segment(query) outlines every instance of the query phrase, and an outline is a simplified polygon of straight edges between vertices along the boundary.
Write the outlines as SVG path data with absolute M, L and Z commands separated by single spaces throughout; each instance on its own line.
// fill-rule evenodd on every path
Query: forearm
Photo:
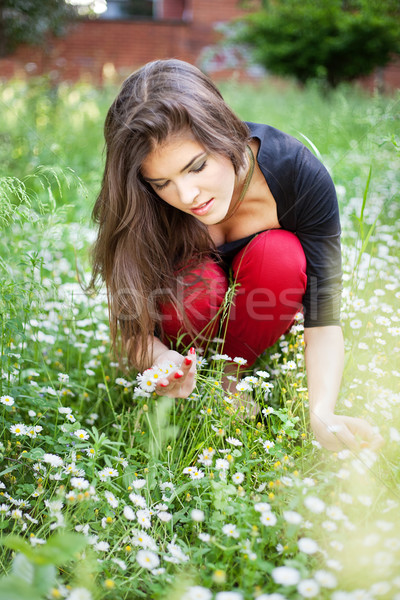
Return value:
M 143 370 L 148 368 L 158 361 L 158 358 L 165 352 L 169 351 L 169 349 L 166 345 L 162 343 L 160 339 L 155 336 L 149 335 L 147 339 L 147 352 L 148 360 L 144 366 L 143 364 L 139 370 Z M 127 347 L 130 361 L 135 368 L 140 367 L 140 357 L 142 353 L 142 348 L 140 344 L 136 343 L 135 346 L 132 342 L 132 338 L 127 341 Z
M 310 414 L 311 419 L 326 413 L 333 413 L 339 392 L 344 362 L 344 344 L 341 326 L 323 326 L 325 327 L 306 328 L 304 333 L 305 345 L 305 360 L 307 373 Z

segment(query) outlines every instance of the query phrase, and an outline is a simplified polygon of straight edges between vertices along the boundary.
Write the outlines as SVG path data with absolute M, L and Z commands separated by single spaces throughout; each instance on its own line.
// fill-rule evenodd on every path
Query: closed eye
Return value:
M 199 173 L 200 172 L 206 167 L 207 163 L 207 161 L 204 161 L 199 167 L 195 168 L 192 169 L 191 172 Z
M 158 190 L 162 190 L 163 189 L 167 186 L 169 182 L 168 181 L 166 182 L 165 183 L 160 185 L 160 184 L 153 183 L 153 187 Z
M 196 173 L 200 173 L 206 166 L 207 165 L 207 161 L 205 160 L 204 162 L 200 164 L 197 168 L 193 168 L 190 172 Z M 170 181 L 166 181 L 166 182 L 162 184 L 152 183 L 153 187 L 157 190 L 161 190 L 165 189 L 169 182 Z

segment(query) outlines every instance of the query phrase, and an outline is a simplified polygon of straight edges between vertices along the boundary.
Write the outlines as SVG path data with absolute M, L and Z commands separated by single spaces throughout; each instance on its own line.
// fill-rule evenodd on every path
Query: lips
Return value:
M 191 211 L 193 213 L 200 216 L 205 215 L 211 208 L 214 203 L 215 199 L 211 198 L 210 200 L 195 208 L 192 208 Z

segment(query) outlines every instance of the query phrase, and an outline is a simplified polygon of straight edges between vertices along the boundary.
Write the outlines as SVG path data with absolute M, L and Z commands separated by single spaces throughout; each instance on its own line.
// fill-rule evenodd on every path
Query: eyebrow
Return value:
M 206 154 L 205 152 L 201 152 L 190 160 L 181 170 L 180 173 L 182 173 L 190 167 L 197 159 Z M 153 182 L 165 180 L 168 178 L 159 178 L 153 179 L 145 177 L 143 178 L 148 182 Z

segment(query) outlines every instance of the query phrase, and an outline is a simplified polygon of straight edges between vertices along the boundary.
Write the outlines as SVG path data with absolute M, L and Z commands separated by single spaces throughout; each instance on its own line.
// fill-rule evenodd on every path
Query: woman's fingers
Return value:
M 194 348 L 191 348 L 187 356 L 183 358 L 183 359 L 177 370 L 159 382 L 156 389 L 156 393 L 160 395 L 165 395 L 171 397 L 186 397 L 193 391 L 194 385 L 194 379 L 196 372 L 196 354 Z

